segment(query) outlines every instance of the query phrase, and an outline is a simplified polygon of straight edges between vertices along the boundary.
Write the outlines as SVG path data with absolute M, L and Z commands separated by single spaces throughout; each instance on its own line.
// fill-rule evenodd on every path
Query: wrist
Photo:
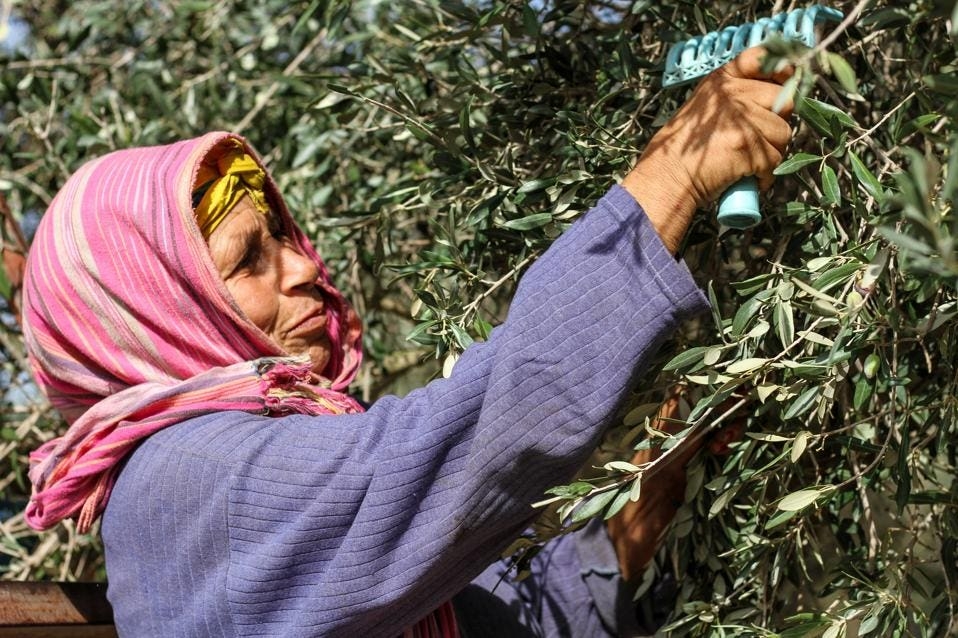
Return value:
M 621 185 L 641 206 L 666 247 L 672 254 L 676 253 L 698 205 L 696 195 L 684 167 L 656 153 L 647 152 L 627 175 Z

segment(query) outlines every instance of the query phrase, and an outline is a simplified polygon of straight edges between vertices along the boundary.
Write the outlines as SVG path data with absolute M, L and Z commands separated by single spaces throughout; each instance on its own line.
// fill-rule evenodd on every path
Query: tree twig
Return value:
M 248 111 L 241 121 L 231 128 L 234 133 L 241 134 L 265 107 L 279 89 L 282 83 L 277 79 L 270 85 L 266 91 L 258 95 L 254 107 Z M 313 38 L 282 71 L 281 77 L 288 77 L 292 75 L 313 51 L 325 38 L 328 32 L 322 28 Z

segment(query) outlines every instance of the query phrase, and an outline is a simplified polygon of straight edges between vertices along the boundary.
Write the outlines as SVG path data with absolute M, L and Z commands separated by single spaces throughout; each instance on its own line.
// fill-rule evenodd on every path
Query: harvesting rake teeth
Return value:
M 825 22 L 837 22 L 843 18 L 843 13 L 835 9 L 819 5 L 815 5 L 806 9 L 798 9 L 737 26 L 731 26 L 677 43 L 672 46 L 667 56 L 663 82 L 664 87 L 675 86 L 693 81 L 724 65 L 745 49 L 760 44 L 774 35 L 779 35 L 785 39 L 801 42 L 810 47 L 818 43 L 817 26 Z
M 663 87 L 677 86 L 691 82 L 724 65 L 745 49 L 762 43 L 774 35 L 778 35 L 787 40 L 802 42 L 810 48 L 818 43 L 818 26 L 825 22 L 837 22 L 843 18 L 843 13 L 835 9 L 819 5 L 814 5 L 806 9 L 798 9 L 738 26 L 731 26 L 672 45 L 667 57 L 663 77 Z M 761 220 L 757 183 L 754 177 L 745 177 L 730 187 L 719 200 L 718 221 L 727 227 L 742 229 L 756 225 Z

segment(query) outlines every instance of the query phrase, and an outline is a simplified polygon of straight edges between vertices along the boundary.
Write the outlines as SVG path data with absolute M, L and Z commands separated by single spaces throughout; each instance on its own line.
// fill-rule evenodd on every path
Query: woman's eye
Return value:
M 256 264 L 257 257 L 256 253 L 252 251 L 247 251 L 240 262 L 239 266 L 243 268 L 247 268 L 252 266 Z
M 248 270 L 255 269 L 260 259 L 261 249 L 260 245 L 251 245 L 246 250 L 237 265 L 237 270 Z

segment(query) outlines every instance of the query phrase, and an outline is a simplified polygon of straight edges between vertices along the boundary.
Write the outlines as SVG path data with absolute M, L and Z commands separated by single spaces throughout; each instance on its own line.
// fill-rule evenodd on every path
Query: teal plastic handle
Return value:
M 720 224 L 730 228 L 739 229 L 746 229 L 757 225 L 762 219 L 759 207 L 759 193 L 756 177 L 744 177 L 734 184 L 720 196 L 717 218 Z

